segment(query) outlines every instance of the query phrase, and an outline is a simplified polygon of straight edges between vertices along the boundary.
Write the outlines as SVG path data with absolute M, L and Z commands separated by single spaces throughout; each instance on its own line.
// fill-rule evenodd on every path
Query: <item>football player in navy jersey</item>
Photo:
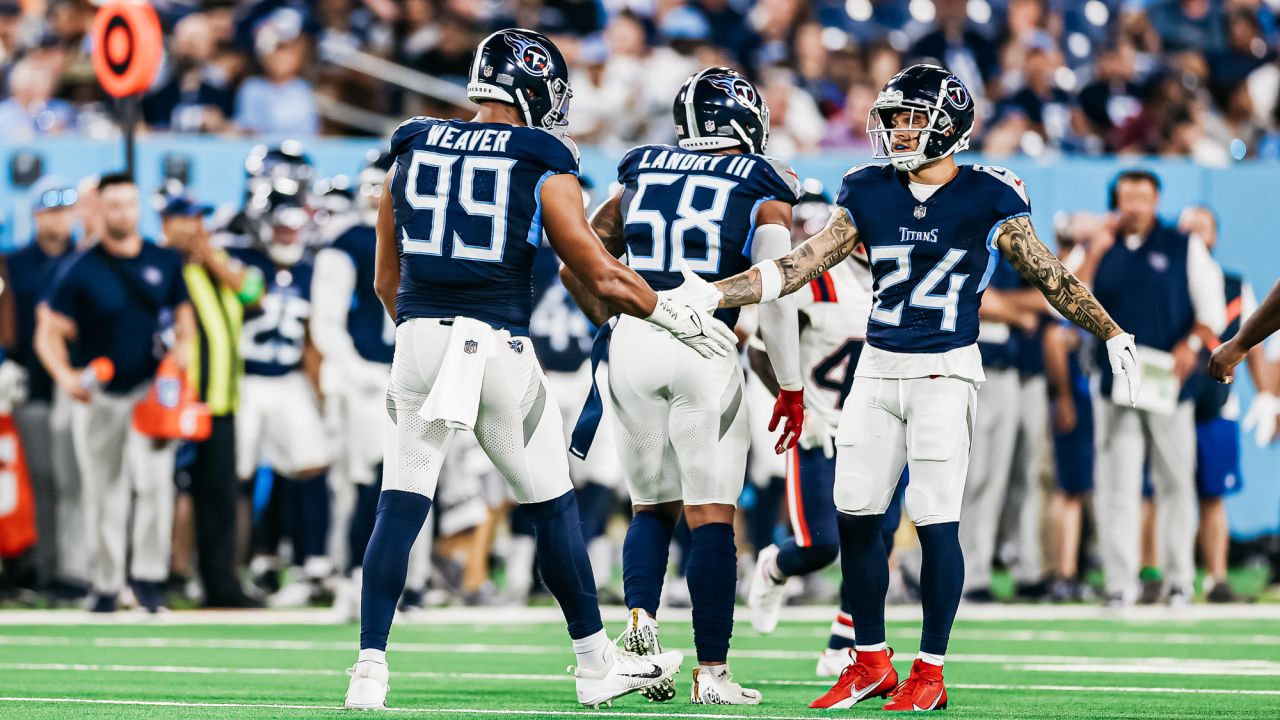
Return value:
M 258 302 L 246 307 L 240 343 L 246 374 L 241 383 L 242 404 L 237 417 L 237 475 L 247 483 L 254 479 L 260 465 L 267 461 L 275 474 L 270 500 L 254 531 L 255 558 L 251 565 L 255 575 L 266 579 L 265 587 L 270 590 L 283 516 L 292 516 L 293 565 L 298 566 L 291 583 L 269 597 L 271 607 L 305 606 L 317 593 L 319 584 L 333 570 L 327 554 L 329 504 L 327 470 L 331 456 L 314 389 L 302 366 L 308 343 L 307 325 L 311 312 L 312 263 L 307 256 L 307 234 L 315 231 L 302 193 L 267 193 L 260 215 L 248 223 L 250 246 L 230 248 L 231 257 L 260 274 L 266 289 Z
M 569 472 L 559 408 L 549 394 L 528 335 L 532 300 L 532 265 L 543 231 L 563 261 L 614 309 L 649 320 L 708 357 L 731 355 L 735 339 L 731 331 L 706 313 L 653 292 L 641 278 L 606 252 L 583 215 L 576 149 L 563 135 L 571 94 L 564 57 L 548 39 L 532 31 L 513 29 L 496 32 L 478 45 L 467 90 L 480 109 L 471 121 L 414 118 L 401 125 L 390 141 L 395 162 L 385 186 L 378 217 L 374 288 L 399 325 L 388 393 L 388 412 L 396 425 L 386 437 L 383 482 L 375 526 L 365 555 L 361 611 L 361 648 L 345 700 L 347 708 L 384 708 L 389 674 L 384 653 L 394 611 L 403 588 L 409 552 L 431 506 L 441 465 L 456 431 L 471 431 L 532 518 L 542 577 L 564 612 L 578 661 L 574 674 L 579 702 L 593 707 L 668 679 L 684 659 L 678 651 L 644 658 L 614 647 L 603 628 Z
M 694 670 L 691 701 L 696 704 L 758 704 L 761 694 L 732 682 L 727 661 L 737 577 L 733 517 L 744 482 L 749 442 L 742 371 L 736 356 L 700 358 L 659 329 L 625 316 L 611 333 L 609 384 L 621 461 L 635 511 L 623 549 L 624 591 L 631 618 L 624 639 L 628 648 L 644 654 L 661 652 L 656 617 L 674 528 L 682 510 L 691 531 L 687 573 L 699 667 Z M 592 225 L 610 253 L 622 257 L 654 289 L 667 290 L 682 284 L 682 266 L 712 281 L 731 276 L 761 261 L 783 256 L 790 248 L 791 211 L 799 196 L 799 180 L 788 166 L 763 154 L 769 135 L 769 109 L 748 79 L 730 68 L 714 67 L 694 73 L 676 95 L 673 111 L 679 146 L 647 145 L 630 150 L 618 167 L 620 189 L 593 214 Z M 781 388 L 769 430 L 787 418 L 778 453 L 794 445 L 803 421 L 803 386 L 800 373 L 796 311 L 786 302 L 761 307 L 760 328 Z M 566 267 L 565 283 L 594 322 L 602 325 L 611 314 Z M 663 684 L 643 692 L 653 701 L 673 698 L 674 684 Z M 737 309 L 716 313 L 727 325 L 737 323 Z
M 972 99 L 962 82 L 947 69 L 915 64 L 888 81 L 869 112 L 868 127 L 876 157 L 890 162 L 856 167 L 845 176 L 834 213 L 826 228 L 783 258 L 759 263 L 747 272 L 710 285 L 691 275 L 677 296 L 701 307 L 731 307 L 771 300 L 799 290 L 863 245 L 876 283 L 866 340 L 836 434 L 837 462 L 835 497 L 844 581 L 859 590 L 848 597 L 857 634 L 855 660 L 814 707 L 847 707 L 872 697 L 889 696 L 886 710 L 933 710 L 947 706 L 941 667 L 963 584 L 964 565 L 957 532 L 974 417 L 976 389 L 984 378 L 976 342 L 979 304 L 998 254 L 1002 254 L 1063 316 L 1105 340 L 1110 365 L 1127 379 L 1130 400 L 1136 399 L 1138 378 L 1133 338 L 1118 327 L 1093 296 L 1035 236 L 1023 181 L 1004 168 L 956 165 L 953 154 L 967 148 L 974 118 Z M 881 533 L 882 520 L 905 464 L 912 480 L 905 496 L 906 514 L 916 526 L 923 553 L 921 584 L 924 618 L 920 652 L 907 679 L 900 684 L 884 640 L 884 604 L 889 575 Z
M 373 289 L 376 211 L 392 158 L 382 153 L 358 173 L 349 226 L 329 245 L 316 252 L 312 282 L 310 332 L 316 348 L 322 355 L 321 385 L 326 401 L 326 409 L 337 436 L 338 451 L 333 474 L 335 489 L 340 481 L 354 497 L 346 501 L 350 511 L 345 536 L 347 547 L 345 573 L 351 581 L 340 584 L 334 600 L 338 617 L 346 622 L 357 619 L 361 564 L 373 524 L 381 478 L 382 438 L 386 418 L 385 397 L 395 338 L 395 323 L 383 308 Z

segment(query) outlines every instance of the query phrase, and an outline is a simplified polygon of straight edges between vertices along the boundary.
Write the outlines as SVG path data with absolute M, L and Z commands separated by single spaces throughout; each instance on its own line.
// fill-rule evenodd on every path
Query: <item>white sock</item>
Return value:
M 724 680 L 729 674 L 729 665 L 726 663 L 715 665 L 702 665 L 700 666 L 702 670 L 708 673 L 716 680 Z
M 574 651 L 580 668 L 590 672 L 604 670 L 607 666 L 606 650 L 611 643 L 606 631 L 602 629 L 596 633 L 587 637 L 572 640 Z
M 858 652 L 875 652 L 887 650 L 887 642 L 882 642 L 871 645 L 855 645 L 855 650 Z
M 373 662 L 386 665 L 385 650 L 379 650 L 371 649 L 362 649 L 359 651 L 358 662 Z
M 829 630 L 832 636 L 843 638 L 849 640 L 855 640 L 855 630 L 851 623 L 849 616 L 842 613 L 838 613 L 837 618 L 833 620 Z M 849 624 L 842 621 L 846 619 L 849 619 Z
M 918 653 L 918 659 L 928 664 L 940 667 L 944 665 L 944 655 L 930 654 L 922 651 Z
M 780 569 L 777 563 L 775 554 L 773 558 L 769 559 L 766 563 L 764 570 L 766 575 L 774 584 L 779 585 L 785 584 L 788 578 Z

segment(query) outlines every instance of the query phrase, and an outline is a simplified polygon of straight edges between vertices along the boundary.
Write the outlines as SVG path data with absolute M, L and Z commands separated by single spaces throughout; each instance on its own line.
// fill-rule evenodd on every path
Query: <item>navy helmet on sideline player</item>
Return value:
M 687 150 L 713 150 L 741 146 L 744 152 L 763 153 L 767 146 L 770 123 L 768 106 L 753 84 L 737 71 L 726 67 L 712 67 L 695 74 L 682 85 L 673 103 L 673 114 L 680 147 Z
M 917 64 L 903 70 L 889 80 L 881 91 L 868 114 L 867 132 L 872 142 L 874 159 L 888 159 L 897 170 L 912 171 L 967 148 L 973 128 L 975 115 L 972 97 L 960 79 L 948 70 L 935 65 Z M 918 142 L 912 144 L 902 143 L 901 134 L 905 132 L 919 132 Z M 900 113 L 910 113 L 905 122 L 893 120 Z
M 469 99 L 473 101 L 498 101 L 516 106 L 521 112 L 527 126 L 559 134 L 564 133 L 572 93 L 569 82 L 567 64 L 558 48 L 541 33 L 519 28 L 497 31 L 479 43 L 471 69 L 467 90 Z

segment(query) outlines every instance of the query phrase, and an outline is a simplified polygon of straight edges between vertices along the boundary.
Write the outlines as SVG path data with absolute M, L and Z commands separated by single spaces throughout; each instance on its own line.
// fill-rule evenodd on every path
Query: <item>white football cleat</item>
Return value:
M 821 678 L 838 677 L 842 674 L 844 668 L 854 663 L 850 649 L 837 649 L 825 648 L 817 661 L 816 675 Z
M 267 598 L 267 604 L 269 608 L 278 609 L 284 609 L 303 608 L 309 605 L 317 587 L 309 578 L 299 578 L 290 581 L 279 590 Z
M 673 675 L 678 672 L 684 655 L 677 651 L 662 652 L 643 657 L 610 645 L 606 649 L 607 668 L 593 672 L 570 666 L 569 671 L 576 677 L 576 690 L 579 702 L 583 705 L 592 708 L 611 703 L 615 699 L 633 692 L 642 691 L 661 683 L 670 682 Z
M 387 664 L 366 660 L 357 662 L 348 672 L 351 678 L 344 702 L 344 708 L 360 710 L 386 710 L 386 698 L 389 688 L 389 672 Z
M 699 666 L 693 670 L 693 682 L 691 690 L 691 704 L 728 705 L 758 705 L 761 700 L 761 693 L 754 689 L 744 688 L 733 680 L 727 664 L 720 666 Z
M 663 653 L 658 637 L 658 624 L 642 609 L 632 609 L 626 630 L 621 639 L 623 649 L 638 656 L 655 656 Z M 642 690 L 641 694 L 652 702 L 666 702 L 674 698 L 675 694 L 674 680 L 667 679 Z
M 748 597 L 748 603 L 753 628 L 760 633 L 768 634 L 776 629 L 785 599 L 785 583 L 777 583 L 769 574 L 766 568 L 775 567 L 779 549 L 776 545 L 771 545 L 759 551 L 752 577 Z

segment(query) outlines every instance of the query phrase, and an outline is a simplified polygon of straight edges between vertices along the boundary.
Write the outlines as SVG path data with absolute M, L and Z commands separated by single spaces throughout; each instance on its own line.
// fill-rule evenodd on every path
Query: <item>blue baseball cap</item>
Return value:
M 160 213 L 161 217 L 202 217 L 209 214 L 214 210 L 210 206 L 198 204 L 193 198 L 187 195 L 178 195 L 168 198 Z
M 78 192 L 74 184 L 64 178 L 52 175 L 47 175 L 42 177 L 33 184 L 29 192 L 31 203 L 32 212 L 38 213 L 43 211 L 74 206 L 78 199 Z

